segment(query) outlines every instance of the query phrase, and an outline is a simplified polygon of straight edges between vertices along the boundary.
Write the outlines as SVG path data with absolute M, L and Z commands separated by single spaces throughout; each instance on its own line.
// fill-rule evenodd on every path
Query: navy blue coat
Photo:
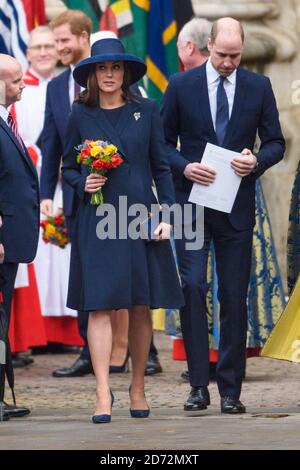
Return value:
M 41 172 L 40 185 L 41 199 L 53 199 L 58 178 L 66 135 L 67 125 L 71 107 L 69 95 L 69 84 L 70 68 L 49 83 L 47 89 L 44 127 L 42 133 L 42 147 L 43 159 Z M 62 184 L 64 214 L 67 216 L 73 216 L 76 210 L 75 194 L 73 188 L 64 180 Z
M 0 242 L 3 243 L 5 251 L 5 262 L 14 263 L 28 263 L 34 260 L 37 248 L 39 231 L 39 201 L 38 178 L 35 168 L 27 151 L 22 148 L 13 133 L 3 120 L 4 119 L 0 118 L 0 214 L 3 220 L 3 225 L 0 229 Z
M 275 99 L 269 79 L 264 76 L 253 73 L 242 68 L 238 68 L 237 72 L 235 96 L 232 112 L 224 142 L 223 147 L 233 151 L 240 152 L 245 148 L 253 149 L 256 137 L 257 131 L 261 141 L 260 149 L 257 155 L 257 159 L 259 164 L 256 173 L 243 178 L 232 210 L 229 216 L 230 221 L 237 230 L 245 230 L 255 225 L 255 179 L 283 158 L 285 147 L 285 142 L 281 131 Z M 166 140 L 169 147 L 169 153 L 178 201 L 186 204 L 193 183 L 186 179 L 183 174 L 186 165 L 192 162 L 200 162 L 207 142 L 218 145 L 211 115 L 206 76 L 206 64 L 186 72 L 174 75 L 171 79 L 164 97 L 162 112 Z M 180 153 L 176 149 L 178 136 L 180 140 Z
M 73 105 L 68 128 L 68 138 L 63 163 L 63 176 L 76 190 L 81 201 L 76 219 L 72 248 L 68 303 L 69 308 L 86 310 L 129 308 L 135 305 L 143 304 L 153 307 L 179 307 L 184 303 L 172 251 L 169 241 L 147 243 L 143 240 L 119 239 L 113 240 L 109 239 L 99 240 L 96 235 L 96 227 L 101 218 L 96 216 L 96 207 L 90 204 L 90 197 L 84 190 L 87 173 L 76 162 L 76 152 L 75 147 L 86 139 L 99 140 L 106 140 L 117 146 L 125 158 L 125 163 L 107 174 L 108 180 L 103 189 L 104 201 L 116 207 L 117 219 L 119 215 L 118 198 L 123 195 L 128 197 L 128 205 L 135 203 L 143 203 L 149 208 L 155 200 L 151 187 L 153 177 L 156 184 L 159 202 L 171 205 L 175 202 L 174 190 L 158 108 L 153 101 L 141 98 L 139 102 L 125 105 L 115 129 L 110 123 L 101 108 L 94 108 L 77 104 Z M 139 119 L 135 119 L 134 113 L 140 113 Z

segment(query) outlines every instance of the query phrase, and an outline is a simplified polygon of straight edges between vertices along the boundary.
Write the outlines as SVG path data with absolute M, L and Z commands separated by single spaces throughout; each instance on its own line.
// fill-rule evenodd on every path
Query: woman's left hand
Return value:
M 158 226 L 153 233 L 157 238 L 157 240 L 163 240 L 170 239 L 170 236 L 173 226 L 164 222 L 161 222 Z

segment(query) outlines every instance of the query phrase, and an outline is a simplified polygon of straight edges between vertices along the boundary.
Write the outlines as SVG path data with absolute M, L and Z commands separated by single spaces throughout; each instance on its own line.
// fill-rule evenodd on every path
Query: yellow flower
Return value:
M 45 235 L 46 237 L 50 237 L 54 235 L 55 235 L 56 231 L 55 227 L 49 224 L 48 224 L 45 231 Z
M 106 154 L 113 154 L 117 152 L 117 147 L 112 144 L 108 145 L 105 149 Z
M 90 154 L 91 152 L 91 156 L 95 157 L 96 156 L 102 151 L 102 147 L 98 146 L 95 146 L 91 149 Z

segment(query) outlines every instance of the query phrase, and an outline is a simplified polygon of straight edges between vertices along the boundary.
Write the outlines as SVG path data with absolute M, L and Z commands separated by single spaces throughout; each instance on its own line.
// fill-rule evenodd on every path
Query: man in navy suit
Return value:
M 184 239 L 176 241 L 177 254 L 185 298 L 185 305 L 180 311 L 183 335 L 187 356 L 191 388 L 189 396 L 184 406 L 185 411 L 195 411 L 206 409 L 210 402 L 208 387 L 209 371 L 208 334 L 206 311 L 207 275 L 207 259 L 210 242 L 214 241 L 219 285 L 220 317 L 220 338 L 217 371 L 217 382 L 221 399 L 221 412 L 226 413 L 245 413 L 245 407 L 239 399 L 245 367 L 245 357 L 247 322 L 247 308 L 246 301 L 250 270 L 253 227 L 255 223 L 255 179 L 283 158 L 285 143 L 281 131 L 275 99 L 269 79 L 239 67 L 244 43 L 244 34 L 241 24 L 232 18 L 222 18 L 214 23 L 208 45 L 210 59 L 203 65 L 172 77 L 165 95 L 162 111 L 166 136 L 178 202 L 183 205 L 188 203 L 189 194 L 194 182 L 207 186 L 214 183 L 216 175 L 214 170 L 202 164 L 201 159 L 207 142 L 241 153 L 231 161 L 232 169 L 242 180 L 232 211 L 228 214 L 208 208 L 204 209 L 204 244 L 201 250 L 187 251 Z M 253 152 L 257 131 L 260 139 L 260 148 L 255 156 Z M 180 151 L 176 150 L 178 137 L 180 141 Z
M 66 138 L 66 129 L 70 112 L 76 93 L 80 91 L 76 86 L 72 72 L 76 64 L 90 55 L 90 35 L 92 31 L 92 22 L 83 12 L 76 10 L 67 10 L 51 21 L 50 26 L 53 32 L 57 52 L 60 60 L 67 70 L 50 82 L 47 88 L 44 128 L 42 134 L 42 147 L 43 157 L 40 186 L 41 196 L 41 211 L 48 216 L 52 215 L 53 199 L 56 185 L 60 176 L 61 158 Z M 84 312 L 78 312 L 78 321 L 79 331 L 85 343 L 81 355 L 71 367 L 60 369 L 53 372 L 54 377 L 67 377 L 80 376 L 92 372 L 92 366 L 87 341 L 87 325 L 88 315 Z M 63 210 L 71 237 L 78 202 L 76 194 L 72 187 L 62 180 L 63 202 Z
M 19 135 L 14 121 L 8 110 L 9 106 L 21 99 L 22 91 L 25 86 L 21 66 L 13 57 L 0 53 L 0 264 L 1 273 L 5 280 L 3 291 L 4 308 L 9 320 L 15 280 L 19 263 L 29 263 L 33 261 L 37 249 L 39 230 L 39 193 L 37 173 L 23 142 Z M 6 419 L 12 417 L 23 416 L 29 413 L 29 409 L 5 405 L 4 412 Z

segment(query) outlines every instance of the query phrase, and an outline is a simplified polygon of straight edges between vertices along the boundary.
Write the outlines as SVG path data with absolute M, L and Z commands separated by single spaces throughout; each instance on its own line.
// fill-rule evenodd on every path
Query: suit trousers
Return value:
M 3 297 L 3 304 L 6 314 L 8 318 L 8 325 L 10 320 L 11 306 L 13 296 L 14 292 L 14 286 L 17 272 L 18 268 L 18 263 L 14 263 L 4 262 L 5 263 L 1 266 L 1 270 L 5 280 L 5 283 L 2 289 Z
M 227 214 L 210 209 L 205 208 L 204 217 L 204 243 L 202 248 L 194 251 L 186 249 L 186 237 L 176 241 L 176 246 L 179 268 L 185 300 L 185 305 L 180 311 L 180 315 L 183 337 L 186 351 L 191 387 L 207 386 L 209 382 L 209 354 L 206 297 L 208 289 L 207 280 L 207 265 L 210 242 L 214 243 L 216 258 L 216 267 L 218 279 L 218 297 L 220 305 L 220 337 L 217 370 L 217 382 L 220 395 L 240 398 L 242 380 L 245 370 L 247 321 L 247 293 L 250 275 L 253 227 L 245 230 L 236 230 L 230 222 Z

